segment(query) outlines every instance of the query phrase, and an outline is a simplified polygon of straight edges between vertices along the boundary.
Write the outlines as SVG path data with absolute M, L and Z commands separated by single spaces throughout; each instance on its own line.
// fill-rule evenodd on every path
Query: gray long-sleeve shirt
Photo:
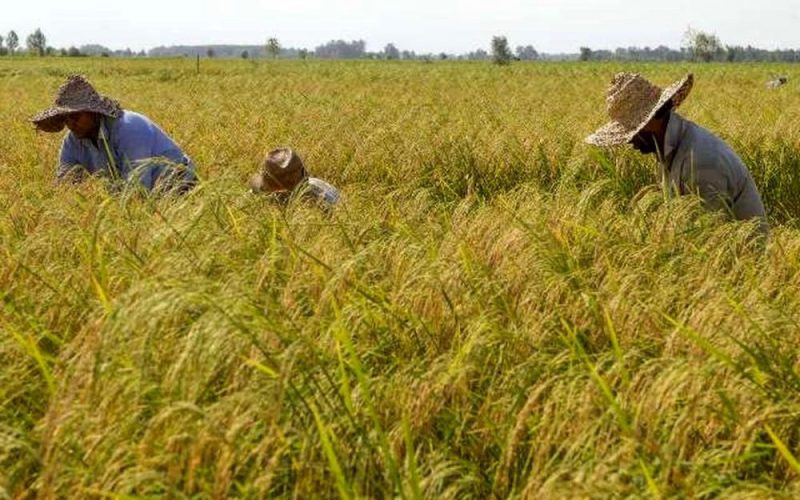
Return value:
M 663 178 L 668 180 L 671 189 L 683 195 L 693 193 L 699 194 L 709 208 L 730 210 L 736 219 L 742 220 L 757 217 L 762 220 L 763 230 L 767 229 L 765 210 L 757 188 L 746 166 L 731 148 L 719 138 L 707 130 L 673 112 L 670 116 L 665 139 L 664 152 L 661 162 Z

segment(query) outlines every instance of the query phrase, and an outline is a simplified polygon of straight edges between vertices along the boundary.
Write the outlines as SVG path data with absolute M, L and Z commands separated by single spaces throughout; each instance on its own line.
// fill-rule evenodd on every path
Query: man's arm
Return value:
M 62 143 L 59 157 L 59 163 L 56 173 L 56 183 L 66 182 L 77 183 L 81 182 L 87 177 L 89 173 L 81 163 L 78 152 L 78 146 L 70 134 L 66 134 Z

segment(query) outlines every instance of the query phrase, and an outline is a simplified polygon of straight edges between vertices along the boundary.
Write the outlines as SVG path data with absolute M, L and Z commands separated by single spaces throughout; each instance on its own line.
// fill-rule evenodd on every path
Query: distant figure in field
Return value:
M 738 220 L 760 218 L 763 232 L 768 230 L 764 208 L 757 188 L 747 168 L 736 154 L 727 144 L 707 130 L 684 118 L 674 111 L 689 94 L 693 85 L 692 73 L 664 90 L 652 84 L 640 75 L 632 73 L 619 73 L 614 78 L 607 92 L 607 108 L 611 121 L 586 138 L 587 143 L 603 147 L 629 144 L 643 154 L 656 154 L 661 167 L 662 179 L 668 182 L 670 189 L 682 195 L 693 193 L 698 194 L 709 208 L 727 210 Z
M 73 75 L 59 88 L 53 106 L 35 116 L 31 121 L 39 130 L 52 133 L 60 132 L 66 126 L 69 130 L 62 142 L 56 179 L 79 182 L 89 175 L 103 175 L 121 183 L 141 186 L 148 190 L 174 190 L 178 192 L 188 191 L 196 183 L 195 168 L 191 160 L 171 138 L 147 117 L 135 112 L 122 109 L 118 102 L 99 94 L 83 76 Z
M 332 186 L 323 180 L 309 176 L 303 161 L 293 149 L 286 147 L 281 147 L 268 152 L 259 171 L 250 178 L 250 187 L 254 193 L 270 193 L 281 203 L 286 203 L 292 196 L 298 196 L 318 202 L 326 209 L 334 207 L 339 201 L 340 197 L 338 191 Z
M 788 83 L 788 77 L 786 76 L 778 76 L 775 78 L 767 82 L 767 87 L 773 89 L 778 88 Z

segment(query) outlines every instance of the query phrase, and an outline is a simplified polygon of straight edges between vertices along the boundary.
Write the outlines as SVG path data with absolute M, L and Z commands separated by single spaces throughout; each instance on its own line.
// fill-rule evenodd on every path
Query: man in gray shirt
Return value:
M 620 72 L 614 78 L 608 91 L 607 104 L 611 121 L 585 139 L 590 144 L 605 147 L 628 144 L 643 154 L 656 154 L 661 165 L 662 178 L 667 182 L 670 189 L 682 195 L 693 193 L 698 194 L 709 208 L 727 210 L 738 220 L 759 218 L 761 231 L 768 231 L 765 211 L 759 193 L 747 168 L 733 150 L 719 138 L 707 130 L 684 118 L 674 111 L 688 95 L 693 85 L 693 75 L 689 74 L 683 79 L 664 90 L 657 87 L 638 74 Z
M 339 203 L 340 196 L 337 190 L 333 186 L 321 179 L 309 176 L 303 161 L 293 149 L 286 147 L 281 147 L 268 152 L 262 164 L 260 171 L 252 176 L 250 180 L 250 186 L 253 193 L 271 193 L 278 202 L 285 203 L 294 195 L 317 202 L 327 210 L 331 209 Z

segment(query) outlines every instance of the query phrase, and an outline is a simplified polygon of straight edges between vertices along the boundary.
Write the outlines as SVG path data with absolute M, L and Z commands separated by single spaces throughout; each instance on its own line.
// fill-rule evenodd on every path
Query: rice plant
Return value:
M 776 91 L 764 88 L 765 74 L 792 74 L 792 66 L 531 63 L 506 67 L 462 62 L 207 61 L 197 76 L 193 60 L 0 59 L 0 107 L 5 127 L 0 143 L 0 498 L 165 496 L 176 497 L 388 497 L 417 498 L 796 497 L 800 492 L 800 230 L 800 96 L 790 85 Z M 699 83 L 681 112 L 729 140 L 752 170 L 774 226 L 766 246 L 749 238 L 753 226 L 704 211 L 696 198 L 666 198 L 658 187 L 654 161 L 626 150 L 602 152 L 582 144 L 582 138 L 604 121 L 604 90 L 611 76 L 620 69 L 637 71 L 662 84 L 693 70 Z M 73 187 L 52 182 L 61 137 L 36 133 L 26 120 L 45 106 L 66 74 L 84 72 L 100 91 L 153 118 L 193 156 L 204 182 L 182 199 L 110 194 L 100 178 Z M 338 186 L 345 202 L 330 215 L 298 200 L 283 208 L 247 192 L 246 181 L 267 149 L 290 144 L 302 154 L 312 174 Z

